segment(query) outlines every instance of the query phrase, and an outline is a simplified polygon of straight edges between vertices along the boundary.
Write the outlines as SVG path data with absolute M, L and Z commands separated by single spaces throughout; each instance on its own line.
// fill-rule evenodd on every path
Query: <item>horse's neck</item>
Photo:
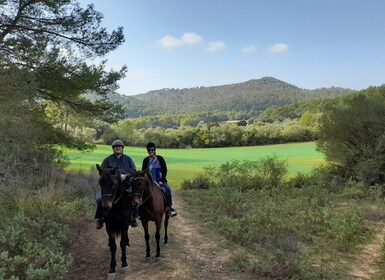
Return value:
M 156 185 L 157 184 L 152 181 L 153 180 L 147 179 L 146 189 L 147 191 L 147 195 L 149 198 L 153 198 L 157 197 L 160 191 L 160 187 Z

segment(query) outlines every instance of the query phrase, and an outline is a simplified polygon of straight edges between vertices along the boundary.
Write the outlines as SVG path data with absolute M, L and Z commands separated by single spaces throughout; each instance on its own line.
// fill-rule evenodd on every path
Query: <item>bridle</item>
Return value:
M 115 195 L 117 194 L 113 193 L 107 194 L 102 195 L 102 198 L 108 197 L 111 198 L 112 204 L 116 204 L 120 199 L 123 195 L 123 191 L 117 199 L 115 199 Z
M 129 179 L 129 182 L 131 186 L 132 190 L 132 194 L 133 196 L 137 196 L 141 197 L 143 196 L 144 188 L 141 188 L 141 192 L 134 192 L 133 183 L 137 183 L 135 182 L 139 181 L 143 179 L 143 177 L 135 177 L 131 176 Z
M 132 187 L 131 181 L 132 182 L 133 181 L 135 182 L 141 180 L 142 182 L 140 183 L 144 186 L 141 188 L 141 192 L 135 193 L 133 192 L 134 197 L 135 195 L 143 198 L 144 190 L 146 189 L 148 192 L 147 188 L 142 180 L 146 180 L 145 179 L 146 174 L 142 175 L 144 176 L 133 177 L 133 175 L 130 179 L 130 183 Z M 139 207 L 145 203 L 151 196 L 154 189 L 151 190 L 151 191 L 144 200 L 142 200 L 138 206 Z
M 112 204 L 116 204 L 122 197 L 124 193 L 125 189 L 119 179 L 120 175 L 119 171 L 117 174 L 118 175 L 114 175 L 110 174 L 111 177 L 116 176 L 118 177 L 117 182 L 118 180 L 118 184 L 113 178 L 109 178 L 112 182 L 112 186 L 113 192 L 111 193 L 101 194 L 102 198 L 111 198 Z M 116 194 L 117 187 L 119 187 L 121 191 L 121 192 L 118 198 L 115 198 Z

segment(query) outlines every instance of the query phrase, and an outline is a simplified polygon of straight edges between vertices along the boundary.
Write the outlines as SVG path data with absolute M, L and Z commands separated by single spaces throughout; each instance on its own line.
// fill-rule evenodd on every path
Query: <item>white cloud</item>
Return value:
M 245 47 L 242 49 L 242 52 L 247 53 L 251 53 L 256 51 L 257 49 L 254 45 L 250 45 Z
M 201 42 L 203 40 L 201 36 L 195 33 L 184 33 L 181 40 L 184 44 L 197 44 Z
M 160 46 L 164 48 L 172 48 L 179 47 L 183 45 L 188 45 L 197 44 L 201 42 L 203 40 L 201 36 L 195 33 L 184 33 L 182 37 L 179 39 L 175 37 L 168 35 L 164 36 L 159 42 Z
M 162 47 L 167 48 L 171 48 L 180 46 L 182 43 L 181 41 L 174 37 L 169 35 L 167 35 L 163 37 L 159 42 L 161 46 Z
M 208 45 L 207 51 L 209 52 L 213 52 L 220 51 L 226 48 L 226 44 L 222 41 L 212 41 L 214 42 L 210 42 Z
M 287 51 L 289 47 L 287 44 L 282 43 L 278 43 L 268 48 L 268 51 L 274 53 L 279 53 Z

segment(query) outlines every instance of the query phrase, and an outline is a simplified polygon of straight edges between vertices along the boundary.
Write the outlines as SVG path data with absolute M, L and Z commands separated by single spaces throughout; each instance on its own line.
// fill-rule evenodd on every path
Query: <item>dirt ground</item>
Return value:
M 162 244 L 161 249 L 162 261 L 155 262 L 154 226 L 151 222 L 151 253 L 152 257 L 149 262 L 145 262 L 145 244 L 143 230 L 141 226 L 129 229 L 130 246 L 127 251 L 129 271 L 123 272 L 121 268 L 120 257 L 120 246 L 117 252 L 117 272 L 115 276 L 117 280 L 168 279 L 175 279 L 179 280 L 188 279 L 214 279 L 232 280 L 261 279 L 254 275 L 250 275 L 245 272 L 235 271 L 228 266 L 228 260 L 232 255 L 243 252 L 241 248 L 208 230 L 204 224 L 190 217 L 187 207 L 179 195 L 178 191 L 173 191 L 174 205 L 178 212 L 176 217 L 170 218 L 169 229 L 169 245 L 166 246 Z M 72 228 L 71 239 L 69 250 L 74 258 L 74 262 L 66 278 L 72 280 L 101 280 L 108 279 L 110 256 L 107 234 L 104 228 L 100 230 L 95 230 L 95 224 L 93 220 L 84 220 Z M 349 279 L 369 279 L 378 271 L 377 262 L 379 258 L 385 232 L 385 227 L 379 228 L 372 241 L 362 246 L 356 262 L 352 264 Z
M 226 279 L 256 279 L 255 277 L 234 271 L 225 263 L 233 253 L 242 249 L 207 230 L 204 224 L 191 219 L 184 204 L 177 191 L 173 191 L 174 205 L 178 212 L 176 217 L 170 218 L 169 229 L 169 245 L 166 246 L 162 244 L 161 249 L 162 260 L 155 263 L 155 247 L 154 226 L 151 222 L 151 253 L 152 257 L 149 262 L 145 262 L 145 245 L 143 229 L 140 224 L 137 228 L 129 228 L 130 246 L 127 251 L 129 271 L 124 273 L 121 268 L 120 257 L 120 246 L 117 251 L 117 268 L 116 279 L 122 280 L 149 279 Z M 84 221 L 73 227 L 71 239 L 70 252 L 75 259 L 66 279 L 81 280 L 100 280 L 107 279 L 109 269 L 110 255 L 107 236 L 105 228 L 96 231 L 94 221 Z

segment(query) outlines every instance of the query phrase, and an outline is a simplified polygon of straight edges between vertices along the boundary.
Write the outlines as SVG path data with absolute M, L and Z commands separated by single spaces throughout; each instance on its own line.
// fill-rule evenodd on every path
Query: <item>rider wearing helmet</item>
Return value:
M 128 190 L 129 188 L 129 183 L 127 179 L 131 175 L 129 170 L 136 170 L 135 164 L 131 158 L 127 155 L 123 154 L 124 146 L 124 142 L 118 139 L 112 142 L 112 146 L 113 154 L 112 154 L 104 159 L 101 166 L 103 169 L 109 167 L 118 167 L 118 171 L 120 172 L 121 176 L 121 180 Z M 103 227 L 103 213 L 101 205 L 101 196 L 98 192 L 96 200 L 97 206 L 95 215 L 95 219 L 97 219 L 96 224 L 96 229 L 99 229 Z M 134 213 L 134 216 L 131 222 L 132 228 L 138 226 L 135 219 L 137 214 Z

